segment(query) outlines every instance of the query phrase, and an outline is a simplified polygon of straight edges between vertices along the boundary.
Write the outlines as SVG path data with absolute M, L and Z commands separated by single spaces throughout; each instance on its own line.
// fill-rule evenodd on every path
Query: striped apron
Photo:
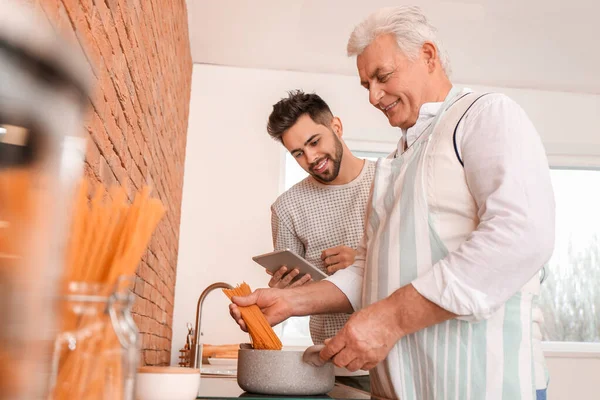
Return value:
M 532 336 L 532 310 L 539 283 L 536 277 L 489 318 L 479 322 L 461 318 L 440 323 L 404 337 L 394 346 L 386 358 L 371 371 L 372 395 L 382 398 L 456 400 L 497 399 L 524 400 L 535 399 L 536 360 L 543 356 Z M 453 88 L 447 97 L 434 121 L 407 150 L 394 158 L 380 159 L 377 164 L 367 219 L 367 255 L 363 294 L 363 307 L 385 298 L 401 287 L 407 285 L 447 255 L 449 251 L 435 229 L 435 220 L 429 209 L 427 190 L 432 188 L 430 180 L 434 178 L 431 170 L 431 142 L 445 130 L 444 140 L 452 138 L 451 134 L 458 121 L 478 96 L 460 94 Z M 470 196 L 464 180 L 457 179 L 456 185 L 464 185 L 465 195 Z M 474 228 L 475 224 L 463 233 L 465 239 Z M 465 176 L 461 170 L 455 174 Z

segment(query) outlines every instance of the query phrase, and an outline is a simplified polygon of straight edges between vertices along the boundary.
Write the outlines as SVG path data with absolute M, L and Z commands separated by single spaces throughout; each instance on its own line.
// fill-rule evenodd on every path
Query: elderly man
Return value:
M 403 134 L 394 157 L 378 161 L 365 224 L 365 233 L 353 265 L 320 282 L 288 290 L 266 289 L 233 301 L 238 305 L 258 304 L 272 324 L 294 315 L 356 311 L 337 335 L 327 342 L 320 357 L 352 370 L 371 369 L 372 395 L 388 398 L 417 399 L 526 399 L 545 398 L 546 381 L 535 302 L 539 289 L 538 272 L 552 254 L 554 235 L 554 202 L 547 160 L 540 138 L 524 111 L 508 97 L 500 94 L 478 94 L 455 89 L 449 79 L 449 63 L 432 27 L 416 7 L 397 7 L 377 11 L 354 29 L 348 44 L 348 55 L 356 55 L 361 84 L 368 90 L 370 103 L 382 111 L 391 125 L 400 128 Z M 231 314 L 245 330 L 237 305 L 231 305 Z

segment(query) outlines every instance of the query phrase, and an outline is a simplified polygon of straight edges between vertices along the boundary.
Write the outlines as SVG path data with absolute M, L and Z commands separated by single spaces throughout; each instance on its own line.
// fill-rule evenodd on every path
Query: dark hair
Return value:
M 267 127 L 267 131 L 271 137 L 281 142 L 283 133 L 293 126 L 302 115 L 308 114 L 315 123 L 329 127 L 332 119 L 333 115 L 329 107 L 321 97 L 313 93 L 307 94 L 300 90 L 288 91 L 288 97 L 282 99 L 273 106 L 273 110 L 269 117 Z

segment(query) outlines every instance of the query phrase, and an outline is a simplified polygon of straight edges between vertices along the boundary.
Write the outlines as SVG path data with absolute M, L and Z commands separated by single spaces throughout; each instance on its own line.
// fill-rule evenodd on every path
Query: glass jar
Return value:
M 49 398 L 55 400 L 79 399 L 102 400 L 135 400 L 135 380 L 140 351 L 139 333 L 131 315 L 131 309 L 134 299 L 131 290 L 133 279 L 124 277 L 113 287 L 102 284 L 75 282 L 69 283 L 62 298 L 60 331 L 56 338 L 53 356 Z

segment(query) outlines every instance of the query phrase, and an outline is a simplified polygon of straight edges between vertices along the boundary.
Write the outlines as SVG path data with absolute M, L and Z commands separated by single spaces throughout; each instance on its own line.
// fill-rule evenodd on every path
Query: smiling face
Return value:
M 328 184 L 333 183 L 338 176 L 344 152 L 343 145 L 339 137 L 342 132 L 341 127 L 341 123 L 337 117 L 332 118 L 330 127 L 319 124 L 313 121 L 307 113 L 298 118 L 297 122 L 282 135 L 282 143 L 302 168 L 320 182 Z
M 397 43 L 394 34 L 383 34 L 374 39 L 357 58 L 357 66 L 362 86 L 369 90 L 369 99 L 370 103 L 385 114 L 391 126 L 407 129 L 416 123 L 421 105 L 427 101 L 431 101 L 427 94 L 430 90 L 429 84 L 436 64 L 436 47 L 427 41 L 423 46 L 415 59 L 410 59 L 402 52 Z

